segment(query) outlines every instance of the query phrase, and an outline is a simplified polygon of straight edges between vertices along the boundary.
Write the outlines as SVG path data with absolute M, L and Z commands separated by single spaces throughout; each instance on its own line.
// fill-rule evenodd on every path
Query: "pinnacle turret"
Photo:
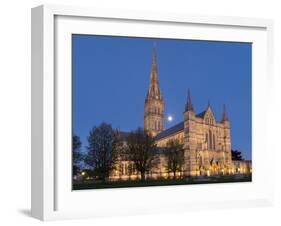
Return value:
M 226 111 L 226 107 L 224 103 L 223 108 L 223 113 L 221 122 L 229 121 L 228 120 L 227 114 Z
M 194 111 L 193 105 L 191 99 L 190 91 L 188 88 L 187 103 L 186 101 L 185 111 Z

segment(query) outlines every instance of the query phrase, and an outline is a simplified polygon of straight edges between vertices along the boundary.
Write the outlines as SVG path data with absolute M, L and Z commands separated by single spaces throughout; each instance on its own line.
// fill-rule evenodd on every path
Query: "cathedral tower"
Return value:
M 223 149 L 225 152 L 226 160 L 226 164 L 229 168 L 231 166 L 229 166 L 231 163 L 231 142 L 230 127 L 230 123 L 227 116 L 226 109 L 225 105 L 223 105 L 223 113 L 221 122 L 223 125 L 224 130 L 223 145 Z
M 184 153 L 185 163 L 185 167 L 184 172 L 185 176 L 196 176 L 197 174 L 198 168 L 197 159 L 197 151 L 196 153 L 197 145 L 197 136 L 196 138 L 197 129 L 195 121 L 195 113 L 191 99 L 190 91 L 188 90 L 187 100 L 186 103 L 184 115 L 184 148 L 185 152 Z
M 163 131 L 164 127 L 164 102 L 162 94 L 161 94 L 159 85 L 157 68 L 156 61 L 156 53 L 155 48 L 153 48 L 152 69 L 151 67 L 150 80 L 149 89 L 146 96 L 145 100 L 144 111 L 144 129 L 153 136 L 155 136 L 162 131 Z

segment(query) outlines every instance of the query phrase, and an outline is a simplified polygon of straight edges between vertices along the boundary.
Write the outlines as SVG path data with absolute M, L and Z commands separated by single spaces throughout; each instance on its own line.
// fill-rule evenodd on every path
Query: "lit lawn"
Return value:
M 73 181 L 73 190 L 93 189 L 112 188 L 116 188 L 137 187 L 152 186 L 173 185 L 177 185 L 200 184 L 220 183 L 243 182 L 251 182 L 252 178 L 250 174 L 245 175 L 228 175 L 224 176 L 204 177 L 194 177 L 186 179 L 150 179 L 142 181 L 141 180 L 113 181 L 109 181 L 107 182 L 90 180 L 82 181 L 76 182 L 78 181 Z

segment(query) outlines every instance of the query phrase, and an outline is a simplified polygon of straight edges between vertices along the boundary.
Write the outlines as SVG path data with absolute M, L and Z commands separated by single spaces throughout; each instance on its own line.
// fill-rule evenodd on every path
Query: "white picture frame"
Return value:
M 247 18 L 174 14 L 164 13 L 106 10 L 66 6 L 44 5 L 32 9 L 32 187 L 32 216 L 42 220 L 49 220 L 93 217 L 182 211 L 199 209 L 245 207 L 271 205 L 273 201 L 273 178 L 268 176 L 266 172 L 273 171 L 273 159 L 274 147 L 268 143 L 267 138 L 271 131 L 267 121 L 272 100 L 273 74 L 273 24 L 272 20 Z M 162 187 L 130 188 L 83 191 L 72 192 L 70 188 L 71 180 L 69 176 L 71 171 L 70 161 L 64 161 L 71 158 L 70 144 L 71 134 L 71 125 L 68 120 L 71 117 L 69 95 L 71 95 L 71 74 L 70 62 L 71 48 L 69 48 L 69 35 L 76 32 L 90 34 L 117 35 L 152 37 L 172 37 L 192 39 L 235 41 L 249 41 L 253 43 L 253 129 L 253 182 L 241 184 L 237 183 L 226 184 L 166 186 Z M 266 108 L 261 104 L 266 104 Z

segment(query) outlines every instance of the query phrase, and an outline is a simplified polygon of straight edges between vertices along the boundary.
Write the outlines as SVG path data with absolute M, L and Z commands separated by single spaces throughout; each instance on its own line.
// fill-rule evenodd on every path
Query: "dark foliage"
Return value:
M 178 142 L 180 141 L 176 140 L 169 140 L 167 144 L 167 148 L 165 151 L 165 155 L 167 159 L 167 168 L 168 172 L 172 172 L 175 179 L 177 171 L 178 172 L 181 172 L 184 164 L 184 152 L 183 145 Z
M 153 138 L 142 129 L 140 128 L 130 133 L 127 139 L 127 144 L 126 155 L 129 161 L 130 161 L 134 164 L 136 171 L 138 171 L 141 175 L 141 179 L 144 180 L 145 178 L 145 174 L 150 171 L 152 167 L 156 164 L 154 160 L 155 160 L 156 152 L 156 146 Z
M 82 159 L 81 148 L 81 142 L 79 136 L 75 135 L 73 135 L 72 140 L 72 153 L 73 169 L 73 175 L 77 174 L 77 173 L 79 170 L 79 164 Z
M 123 153 L 123 142 L 121 141 L 120 134 L 118 130 L 114 131 L 111 125 L 106 123 L 101 123 L 98 127 L 94 127 L 90 132 L 88 139 L 88 144 L 87 148 L 88 150 L 85 156 L 84 161 L 87 165 L 91 167 L 95 176 L 96 177 L 102 180 L 106 180 L 109 176 L 111 172 L 115 167 L 117 161 Z
M 117 144 L 115 132 L 110 124 L 103 123 L 97 127 L 94 127 L 90 132 L 88 137 L 88 141 L 87 152 L 84 160 L 86 164 L 93 168 L 96 175 L 103 180 L 109 177 L 111 170 L 112 170 L 117 159 L 117 154 L 115 149 L 118 145 Z
M 242 155 L 242 153 L 240 151 L 236 150 L 231 150 L 232 158 L 232 160 L 243 160 Z

